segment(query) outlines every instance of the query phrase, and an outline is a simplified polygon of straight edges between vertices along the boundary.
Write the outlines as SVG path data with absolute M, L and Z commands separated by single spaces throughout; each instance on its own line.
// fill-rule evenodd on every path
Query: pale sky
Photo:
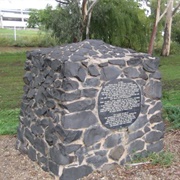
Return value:
M 29 8 L 40 9 L 44 9 L 46 6 L 48 4 L 54 7 L 56 7 L 57 3 L 55 0 L 0 0 L 0 9 L 25 9 Z

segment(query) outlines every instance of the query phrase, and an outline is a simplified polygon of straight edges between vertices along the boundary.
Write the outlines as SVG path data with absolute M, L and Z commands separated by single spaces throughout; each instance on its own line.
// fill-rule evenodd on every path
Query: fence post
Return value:
M 14 39 L 16 42 L 16 26 L 14 26 Z

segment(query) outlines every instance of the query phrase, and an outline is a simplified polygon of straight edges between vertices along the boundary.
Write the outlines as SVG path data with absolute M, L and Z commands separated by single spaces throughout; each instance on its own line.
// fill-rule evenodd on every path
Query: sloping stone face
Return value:
M 32 51 L 27 53 L 27 59 L 25 65 L 26 72 L 23 78 L 24 82 L 24 95 L 22 99 L 20 118 L 20 123 L 18 129 L 17 149 L 28 155 L 31 160 L 38 162 L 45 171 L 49 171 L 61 179 L 66 180 L 75 180 L 87 175 L 96 169 L 101 170 L 105 167 L 111 167 L 115 164 L 123 164 L 130 160 L 137 154 L 147 154 L 144 152 L 158 152 L 162 150 L 163 146 L 163 136 L 164 126 L 161 116 L 161 89 L 160 74 L 158 70 L 159 60 L 146 54 L 136 52 L 132 50 L 116 47 L 105 43 L 99 40 L 88 40 L 81 42 L 54 48 L 46 48 Z

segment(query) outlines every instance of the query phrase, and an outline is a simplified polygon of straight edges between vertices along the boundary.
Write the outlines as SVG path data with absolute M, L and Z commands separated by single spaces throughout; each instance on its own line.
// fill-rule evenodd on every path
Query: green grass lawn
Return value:
M 24 84 L 22 79 L 24 74 L 24 63 L 26 58 L 25 56 L 25 52 L 15 52 L 4 53 L 0 52 L 0 134 L 15 134 L 18 124 L 19 119 L 18 119 L 20 108 L 21 98 L 23 94 L 23 86 Z M 160 69 L 162 74 L 163 92 L 163 96 L 162 101 L 164 106 L 170 106 L 172 107 L 177 106 L 179 109 L 180 103 L 180 54 L 175 56 L 170 56 L 166 58 L 161 58 Z M 175 109 L 179 117 L 179 110 Z

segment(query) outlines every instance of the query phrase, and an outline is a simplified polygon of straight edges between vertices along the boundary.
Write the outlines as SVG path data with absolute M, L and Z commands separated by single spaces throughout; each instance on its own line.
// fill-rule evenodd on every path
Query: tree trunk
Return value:
M 164 40 L 161 53 L 162 56 L 169 56 L 170 52 L 171 36 L 172 19 L 173 5 L 173 0 L 168 0 L 171 1 L 168 9 L 167 12 L 165 24 L 164 35 Z
M 157 4 L 156 15 L 154 24 L 153 29 L 151 35 L 150 41 L 148 49 L 148 54 L 152 55 L 153 51 L 154 43 L 156 36 L 158 24 L 160 16 L 160 4 L 161 0 L 158 0 Z

